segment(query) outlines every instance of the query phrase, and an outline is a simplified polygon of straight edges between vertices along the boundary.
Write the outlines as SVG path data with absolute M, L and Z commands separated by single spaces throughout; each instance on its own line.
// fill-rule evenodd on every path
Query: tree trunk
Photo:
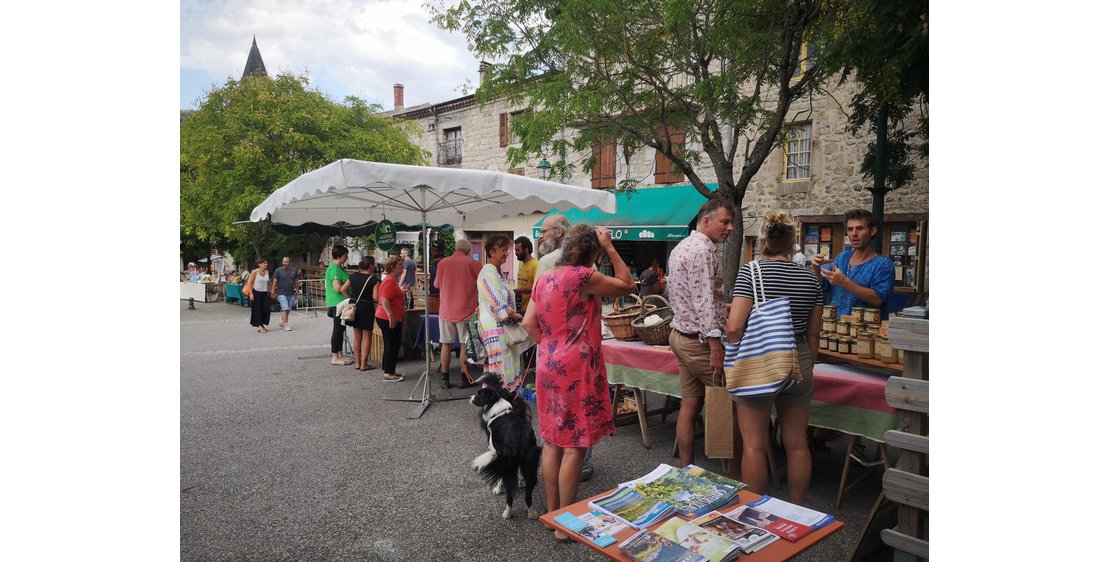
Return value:
M 743 247 L 743 236 L 744 228 L 742 215 L 738 212 L 733 222 L 734 228 L 731 234 L 724 244 L 724 254 L 722 262 L 722 277 L 725 287 L 725 292 L 726 296 L 731 302 L 731 292 L 740 264 L 740 260 Z

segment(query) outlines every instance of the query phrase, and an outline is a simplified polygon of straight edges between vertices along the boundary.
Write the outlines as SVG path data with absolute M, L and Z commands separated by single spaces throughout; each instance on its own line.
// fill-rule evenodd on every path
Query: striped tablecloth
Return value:
M 885 442 L 885 431 L 899 428 L 899 415 L 886 403 L 885 390 L 887 376 L 858 369 L 835 365 L 817 364 L 814 369 L 815 391 L 810 410 L 810 425 L 862 436 L 880 442 Z M 605 340 L 602 347 L 609 383 L 624 385 L 676 397 L 681 396 L 677 360 L 668 346 L 650 346 L 638 341 L 632 342 Z

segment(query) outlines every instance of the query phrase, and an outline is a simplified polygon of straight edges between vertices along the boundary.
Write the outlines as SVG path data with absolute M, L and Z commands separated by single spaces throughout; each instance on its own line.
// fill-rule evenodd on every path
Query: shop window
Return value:
M 923 283 L 924 253 L 925 244 L 924 240 L 926 223 L 922 221 L 892 222 L 884 224 L 882 236 L 883 255 L 887 256 L 894 262 L 894 289 L 908 292 L 921 292 Z
M 616 143 L 611 143 L 594 145 L 593 150 L 593 156 L 595 160 L 592 171 L 591 182 L 591 188 L 600 188 L 615 187 L 616 169 Z
M 657 150 L 655 156 L 655 183 L 660 184 L 670 184 L 682 182 L 685 178 L 684 174 L 680 168 L 660 151 Z M 685 130 L 672 130 L 670 136 L 670 142 L 674 145 L 672 149 L 675 154 L 681 157 L 684 153 L 685 137 Z M 664 132 L 660 130 L 659 135 L 662 139 Z
M 812 123 L 807 122 L 788 127 L 786 142 L 784 146 L 783 175 L 783 181 L 808 180 L 810 176 L 811 146 Z

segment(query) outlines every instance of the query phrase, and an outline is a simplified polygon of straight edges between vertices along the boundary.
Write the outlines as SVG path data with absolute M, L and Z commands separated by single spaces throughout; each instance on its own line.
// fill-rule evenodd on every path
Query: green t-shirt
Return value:
M 349 277 L 344 269 L 332 262 L 328 267 L 325 274 L 326 306 L 334 306 L 346 298 L 343 294 L 335 290 L 333 286 L 332 280 L 336 278 L 341 286 L 348 281 Z

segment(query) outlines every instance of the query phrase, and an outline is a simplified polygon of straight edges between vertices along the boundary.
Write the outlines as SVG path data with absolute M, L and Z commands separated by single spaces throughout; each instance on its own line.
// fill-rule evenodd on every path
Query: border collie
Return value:
M 530 422 L 526 403 L 518 397 L 523 408 L 523 414 L 503 395 L 508 393 L 496 385 L 480 389 L 469 401 L 482 409 L 481 419 L 489 441 L 489 450 L 478 456 L 471 462 L 471 466 L 492 489 L 495 494 L 505 493 L 506 507 L 501 517 L 511 519 L 514 496 L 518 487 L 517 473 L 524 475 L 525 501 L 530 519 L 537 519 L 539 514 L 532 506 L 533 492 L 537 482 L 541 451 Z

